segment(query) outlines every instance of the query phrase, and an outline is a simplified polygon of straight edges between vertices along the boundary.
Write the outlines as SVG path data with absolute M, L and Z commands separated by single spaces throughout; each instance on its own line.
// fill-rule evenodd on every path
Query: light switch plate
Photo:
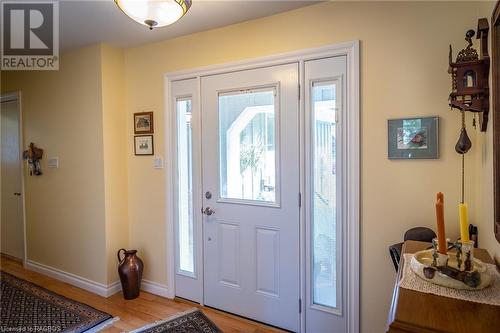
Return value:
M 50 168 L 59 168 L 59 157 L 49 157 L 47 161 L 47 167 Z
M 163 158 L 159 156 L 158 157 L 154 157 L 153 165 L 154 169 L 163 169 L 164 165 L 163 167 Z

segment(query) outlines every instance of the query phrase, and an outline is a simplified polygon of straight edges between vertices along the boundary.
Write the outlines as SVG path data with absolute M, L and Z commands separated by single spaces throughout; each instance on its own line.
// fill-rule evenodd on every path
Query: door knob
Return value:
M 208 207 L 207 206 L 204 210 L 202 207 L 202 213 L 208 216 L 210 216 L 214 214 L 215 214 L 215 212 L 212 208 Z
M 21 196 L 21 193 L 17 192 L 15 192 L 14 195 L 19 196 Z

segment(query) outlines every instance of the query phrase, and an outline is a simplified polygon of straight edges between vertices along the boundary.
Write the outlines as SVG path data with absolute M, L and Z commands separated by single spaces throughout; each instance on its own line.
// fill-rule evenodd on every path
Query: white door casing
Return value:
M 300 190 L 304 195 L 307 187 L 305 170 L 306 166 L 306 104 L 305 97 L 307 86 L 304 75 L 306 62 L 321 59 L 340 56 L 346 56 L 345 97 L 343 101 L 345 116 L 341 121 L 344 132 L 344 167 L 346 171 L 344 175 L 344 184 L 342 191 L 345 225 L 342 235 L 343 240 L 345 281 L 343 296 L 343 315 L 346 321 L 346 332 L 359 332 L 359 199 L 360 195 L 359 174 L 359 69 L 359 41 L 353 41 L 311 49 L 307 49 L 259 58 L 174 72 L 165 74 L 165 107 L 166 111 L 165 124 L 166 133 L 165 144 L 171 155 L 176 151 L 175 132 L 171 130 L 176 126 L 175 114 L 171 94 L 171 87 L 178 81 L 193 79 L 197 80 L 197 87 L 193 94 L 200 96 L 200 83 L 203 77 L 219 74 L 293 63 L 299 63 L 300 98 L 300 128 L 299 132 L 300 152 Z M 174 230 L 175 212 L 175 179 L 177 175 L 174 160 L 166 159 L 166 166 L 168 173 L 166 178 L 167 198 L 166 206 L 167 246 L 167 272 L 169 297 L 174 297 L 177 288 L 175 274 L 175 240 L 176 234 Z M 306 269 L 308 265 L 306 255 L 306 210 L 301 208 L 300 218 L 300 293 L 302 308 L 299 331 L 306 332 L 306 309 L 307 305 L 306 286 Z M 203 275 L 203 246 L 199 245 L 196 252 L 198 272 Z M 194 190 L 201 200 L 203 195 L 201 186 Z M 202 286 L 199 296 L 203 305 L 203 294 L 208 291 Z M 205 224 L 199 223 L 198 228 L 202 228 Z M 303 206 L 308 199 L 303 197 Z M 201 209 L 201 205 L 194 210 Z

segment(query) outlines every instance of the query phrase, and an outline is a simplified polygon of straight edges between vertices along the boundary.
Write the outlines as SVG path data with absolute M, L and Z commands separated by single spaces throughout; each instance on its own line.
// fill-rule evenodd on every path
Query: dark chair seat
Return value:
M 436 235 L 434 231 L 426 227 L 416 227 L 406 231 L 404 237 L 404 241 L 410 240 L 426 242 L 432 242 L 432 239 L 436 237 Z M 403 242 L 389 246 L 389 251 L 393 264 L 397 273 L 398 270 L 401 254 Z

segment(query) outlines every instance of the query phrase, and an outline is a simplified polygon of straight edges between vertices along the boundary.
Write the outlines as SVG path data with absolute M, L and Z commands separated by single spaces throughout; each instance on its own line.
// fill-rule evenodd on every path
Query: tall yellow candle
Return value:
M 459 210 L 460 230 L 461 238 L 462 242 L 468 242 L 469 240 L 469 235 L 468 228 L 469 224 L 468 221 L 468 208 L 466 203 L 460 203 L 459 206 Z

